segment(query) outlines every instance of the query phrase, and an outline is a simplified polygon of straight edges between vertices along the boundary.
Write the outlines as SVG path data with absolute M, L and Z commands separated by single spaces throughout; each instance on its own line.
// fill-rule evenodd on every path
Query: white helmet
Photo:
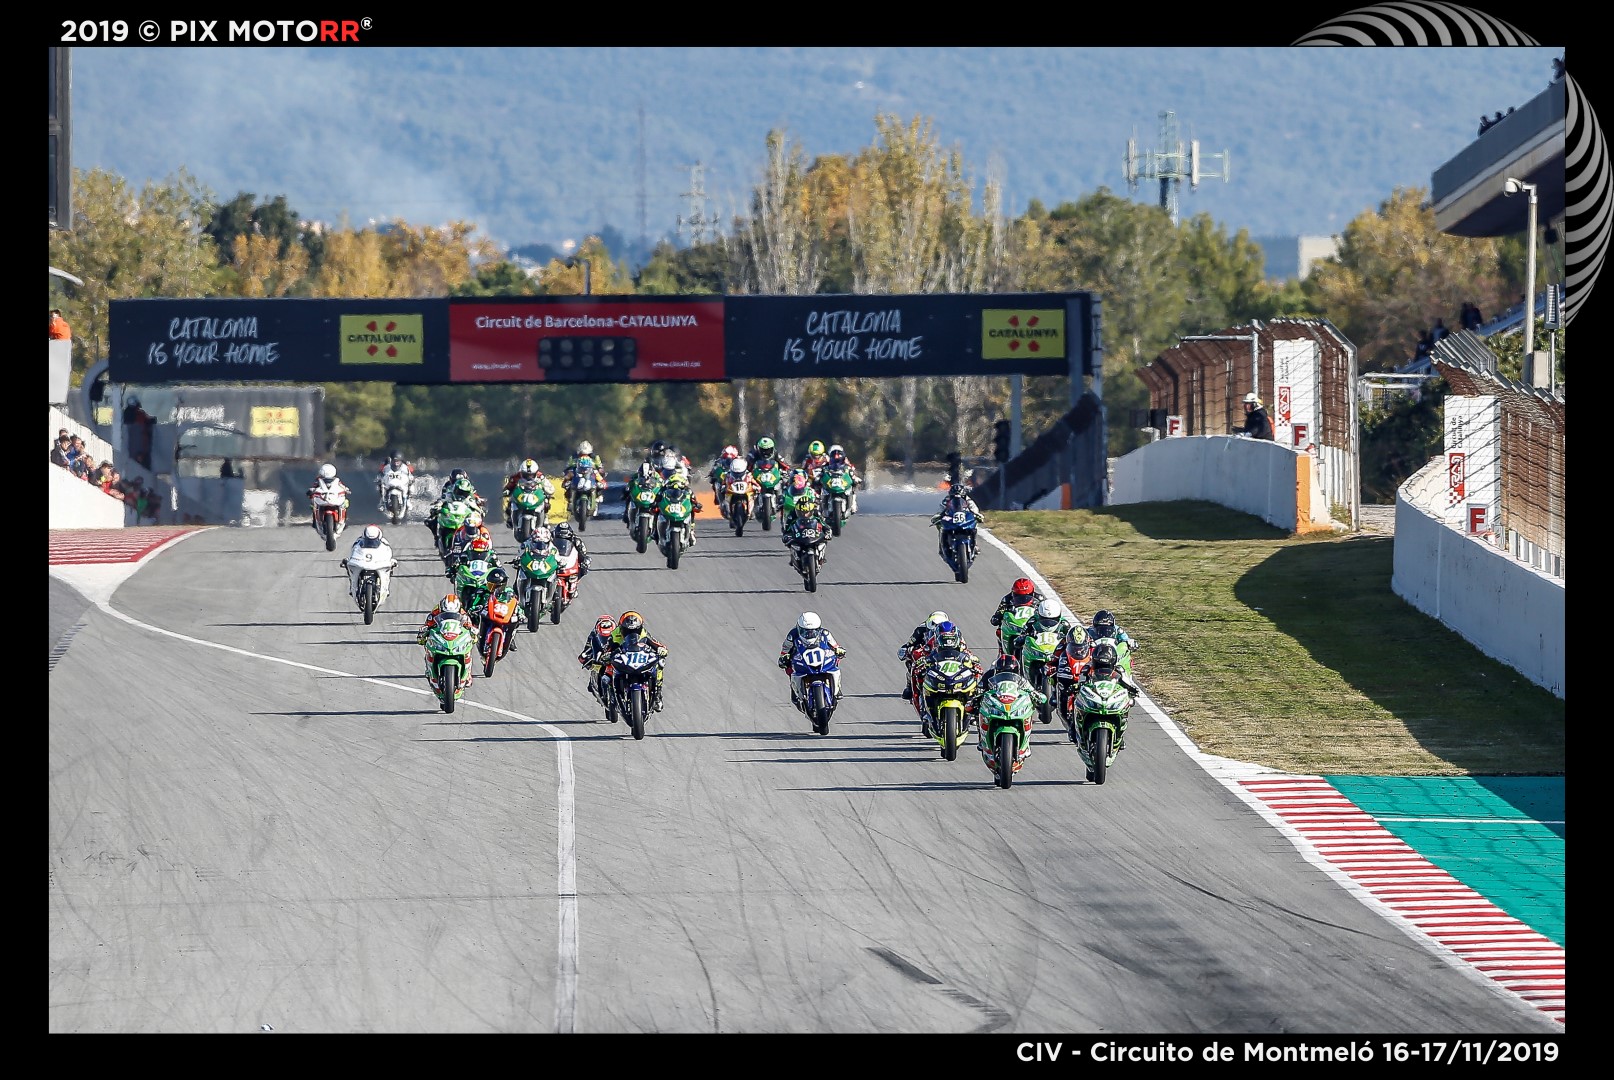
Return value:
M 740 477 L 744 475 L 748 472 L 748 465 L 746 461 L 743 457 L 736 457 L 729 463 L 728 470 L 730 474 L 736 477 Z
M 1049 620 L 1057 620 L 1061 614 L 1061 607 L 1057 602 L 1051 599 L 1045 599 L 1038 606 L 1035 614 L 1039 617 Z
M 802 613 L 799 617 L 796 624 L 797 628 L 804 631 L 818 630 L 822 625 L 819 615 L 814 612 L 808 611 Z
M 1244 403 L 1258 405 L 1260 404 L 1260 400 L 1254 392 L 1249 392 L 1242 399 Z
M 576 452 L 579 455 L 592 455 L 594 450 L 590 441 L 584 440 L 577 445 Z
M 532 535 L 531 540 L 538 543 L 545 544 L 552 542 L 552 532 L 550 526 L 544 525 L 536 528 Z
M 321 480 L 332 481 L 336 479 L 337 475 L 337 471 L 334 464 L 326 463 L 321 466 L 318 474 Z
M 381 542 L 383 536 L 381 528 L 376 524 L 366 525 L 362 533 L 362 540 L 365 541 L 367 546 L 372 546 Z
M 946 613 L 940 610 L 931 613 L 928 617 L 926 621 L 929 626 L 933 628 L 944 622 L 950 621 Z

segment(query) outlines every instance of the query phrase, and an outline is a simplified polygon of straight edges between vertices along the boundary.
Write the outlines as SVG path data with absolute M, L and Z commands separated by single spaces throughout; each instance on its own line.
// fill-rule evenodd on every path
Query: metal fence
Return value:
M 1500 407 L 1499 433 L 1500 497 L 1490 541 L 1540 570 L 1563 577 L 1565 561 L 1565 401 L 1560 397 L 1503 376 L 1496 369 L 1496 357 L 1472 334 L 1453 334 L 1438 343 L 1434 355 L 1436 369 L 1457 396 L 1496 397 Z

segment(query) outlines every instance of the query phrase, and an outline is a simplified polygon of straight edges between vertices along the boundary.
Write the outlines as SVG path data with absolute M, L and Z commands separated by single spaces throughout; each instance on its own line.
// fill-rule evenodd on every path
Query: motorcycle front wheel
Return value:
M 962 583 L 968 583 L 970 566 L 967 541 L 961 539 L 955 542 L 953 548 L 955 569 L 958 581 Z
M 1109 728 L 1103 724 L 1095 724 L 1091 733 L 1089 751 L 1092 763 L 1089 769 L 1092 781 L 1100 786 L 1106 781 L 1112 734 Z
M 951 761 L 956 760 L 961 732 L 961 719 L 960 710 L 954 707 L 943 708 L 942 727 L 942 739 L 941 756 L 946 760 Z
M 647 707 L 646 691 L 636 688 L 630 692 L 628 716 L 629 724 L 632 736 L 636 741 L 644 739 Z
M 450 714 L 454 713 L 458 692 L 458 683 L 459 669 L 454 665 L 450 664 L 440 667 L 438 671 L 440 703 L 443 713 Z
M 1005 729 L 998 733 L 996 752 L 996 781 L 1000 788 L 1007 789 L 1012 785 L 1018 740 L 1013 730 Z
M 365 624 L 369 625 L 373 623 L 374 614 L 377 606 L 378 595 L 376 583 L 369 578 L 360 583 L 360 591 L 359 600 Z
M 802 557 L 804 561 L 803 577 L 805 590 L 809 592 L 816 592 L 818 581 L 818 571 L 816 557 L 810 552 L 803 552 Z
M 815 682 L 808 687 L 808 711 L 814 731 L 823 735 L 828 735 L 831 710 L 828 691 L 823 683 Z
M 335 524 L 333 516 L 328 514 L 323 516 L 323 521 L 322 530 L 324 534 L 325 544 L 327 551 L 334 551 L 336 536 Z

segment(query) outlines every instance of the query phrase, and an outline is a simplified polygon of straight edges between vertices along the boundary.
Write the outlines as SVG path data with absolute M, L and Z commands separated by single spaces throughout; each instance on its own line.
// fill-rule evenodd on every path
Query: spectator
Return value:
M 52 308 L 49 314 L 49 340 L 71 340 L 70 328 L 59 309 Z
M 1437 318 L 1433 327 L 1430 332 L 1431 345 L 1447 336 L 1448 330 L 1444 325 L 1443 318 Z
M 1491 127 L 1493 122 L 1487 117 L 1482 114 L 1477 134 L 1482 135 Z
M 1418 339 L 1415 349 L 1415 360 L 1423 360 L 1428 358 L 1434 343 L 1431 332 L 1426 329 Z
M 155 419 L 145 412 L 138 398 L 132 396 L 127 399 L 122 415 L 122 421 L 125 431 L 125 444 L 130 456 L 138 463 L 147 469 L 151 469 L 151 457 L 152 430 L 155 425 Z
M 116 470 L 109 461 L 103 461 L 97 468 L 93 475 L 92 482 L 99 486 L 104 493 L 112 494 L 112 486 L 117 478 Z
M 241 471 L 232 469 L 232 459 L 225 458 L 221 466 L 220 473 L 220 477 L 225 479 L 240 478 L 244 475 Z
M 75 474 L 83 478 L 88 478 L 88 474 L 94 463 L 90 458 L 86 450 L 84 442 L 81 436 L 73 435 L 70 439 L 71 448 L 68 453 L 70 465 Z
M 1471 302 L 1465 302 L 1461 314 L 1461 324 L 1463 329 L 1473 331 L 1483 325 L 1484 320 L 1477 306 Z
M 69 456 L 72 446 L 71 439 L 67 431 L 63 428 L 52 448 L 50 455 L 51 462 L 71 471 L 73 466 Z
M 1268 413 L 1257 394 L 1251 392 L 1244 395 L 1243 402 L 1245 416 L 1244 425 L 1240 434 L 1254 438 L 1269 441 L 1275 441 L 1275 431 Z

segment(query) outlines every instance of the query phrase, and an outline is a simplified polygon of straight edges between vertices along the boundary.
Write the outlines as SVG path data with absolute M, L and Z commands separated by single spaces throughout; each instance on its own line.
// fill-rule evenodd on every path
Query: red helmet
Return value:
M 490 552 L 492 546 L 491 541 L 488 537 L 479 535 L 472 539 L 468 546 L 470 551 L 479 554 Z
M 602 636 L 608 635 L 616 628 L 617 622 L 611 615 L 603 615 L 596 619 L 595 627 L 595 631 Z
M 1015 580 L 1012 586 L 1012 593 L 1017 596 L 1030 596 L 1035 592 L 1035 588 L 1034 584 L 1030 579 L 1022 577 Z

